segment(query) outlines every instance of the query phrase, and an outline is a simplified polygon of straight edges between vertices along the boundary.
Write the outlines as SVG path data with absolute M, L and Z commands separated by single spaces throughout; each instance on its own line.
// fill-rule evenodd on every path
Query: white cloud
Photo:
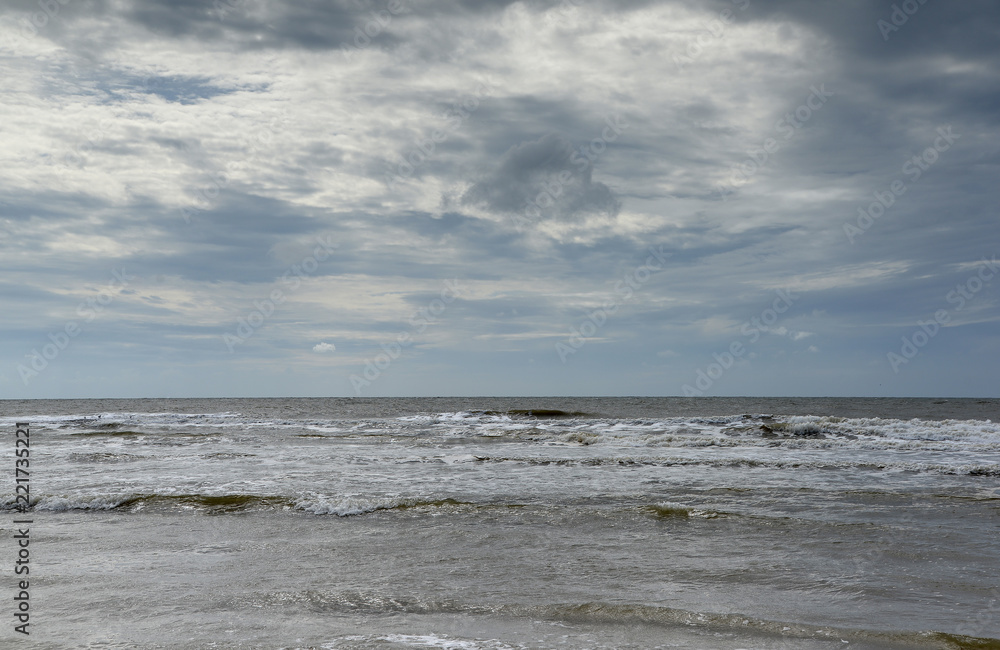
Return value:
M 332 352 L 336 350 L 336 346 L 333 344 L 322 342 L 313 346 L 313 351 L 319 353 L 323 353 Z

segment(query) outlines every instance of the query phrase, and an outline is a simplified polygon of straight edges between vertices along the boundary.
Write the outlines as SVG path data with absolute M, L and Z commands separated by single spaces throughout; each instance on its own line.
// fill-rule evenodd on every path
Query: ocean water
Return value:
M 14 631 L 16 517 L 30 517 L 30 645 L 33 648 L 434 648 L 457 649 L 585 648 L 824 649 L 843 648 L 1000 648 L 1000 400 L 860 399 L 603 398 L 282 399 L 0 400 L 9 471 L 0 553 L 8 567 L 0 591 L 9 607 L 0 639 L 6 646 L 25 639 Z M 31 423 L 31 511 L 18 514 L 13 495 L 15 422 Z

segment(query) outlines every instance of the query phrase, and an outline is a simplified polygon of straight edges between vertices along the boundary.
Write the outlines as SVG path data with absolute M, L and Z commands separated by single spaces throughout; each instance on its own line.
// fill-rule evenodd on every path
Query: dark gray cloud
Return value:
M 462 204 L 480 206 L 492 212 L 507 215 L 519 215 L 528 221 L 546 218 L 572 219 L 591 213 L 616 216 L 621 205 L 607 185 L 592 180 L 594 166 L 584 147 L 583 153 L 574 148 L 569 142 L 557 135 L 546 135 L 534 141 L 524 142 L 509 149 L 492 172 L 474 183 L 462 196 Z

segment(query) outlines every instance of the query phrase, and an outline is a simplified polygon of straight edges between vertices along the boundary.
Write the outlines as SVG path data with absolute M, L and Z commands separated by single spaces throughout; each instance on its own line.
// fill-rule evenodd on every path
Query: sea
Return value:
M 7 487 L 0 524 L 0 647 L 46 648 L 592 649 L 681 648 L 733 650 L 850 649 L 1000 649 L 1000 399 L 986 399 L 485 397 L 481 398 L 363 398 L 0 400 Z M 15 494 L 15 424 L 30 426 L 29 508 L 19 510 Z M 14 574 L 24 536 L 30 537 L 28 575 Z M 28 636 L 15 629 L 24 600 L 29 612 Z

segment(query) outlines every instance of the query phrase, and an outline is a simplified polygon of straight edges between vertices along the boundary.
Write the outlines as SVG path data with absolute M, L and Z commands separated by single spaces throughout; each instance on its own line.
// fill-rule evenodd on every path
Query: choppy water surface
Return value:
M 869 400 L 616 398 L 452 399 L 101 400 L 0 402 L 0 425 L 12 432 L 17 420 L 32 425 L 33 641 L 109 647 L 542 648 L 1000 648 L 1000 404 L 1000 400 Z M 11 496 L 3 532 L 13 534 Z

